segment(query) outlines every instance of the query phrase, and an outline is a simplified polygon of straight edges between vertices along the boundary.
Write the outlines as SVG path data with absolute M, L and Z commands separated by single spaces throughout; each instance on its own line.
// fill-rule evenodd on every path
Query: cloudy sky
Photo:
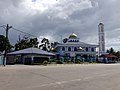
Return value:
M 98 23 L 103 22 L 105 26 L 105 30 L 106 48 L 114 47 L 116 50 L 120 50 L 120 5 L 120 0 L 0 0 L 0 26 L 8 24 L 13 26 L 15 28 L 20 30 L 34 35 L 40 38 L 46 37 L 50 39 L 51 42 L 55 41 L 59 41 L 60 43 L 61 38 L 61 34 L 63 39 L 64 38 L 68 37 L 73 31 L 77 34 L 81 41 L 88 43 L 94 44 L 98 44 Z M 9 29 L 9 35 L 10 41 L 13 45 L 18 39 L 18 35 L 24 36 L 25 35 L 12 29 Z M 5 32 L 4 28 L 0 27 L 0 34 L 5 34 Z

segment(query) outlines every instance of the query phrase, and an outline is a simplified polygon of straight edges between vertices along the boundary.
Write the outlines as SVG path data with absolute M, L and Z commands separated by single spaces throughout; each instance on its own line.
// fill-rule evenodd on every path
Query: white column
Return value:
M 50 63 L 50 56 L 48 58 Z
M 31 64 L 34 64 L 34 56 L 31 56 Z
M 65 47 L 66 51 L 68 51 L 68 47 L 67 46 Z

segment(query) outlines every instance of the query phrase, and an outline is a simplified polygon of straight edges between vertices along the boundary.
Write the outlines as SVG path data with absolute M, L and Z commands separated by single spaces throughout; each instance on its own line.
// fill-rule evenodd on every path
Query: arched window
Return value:
M 102 25 L 101 27 L 101 31 L 102 33 L 104 29 Z
M 102 46 L 102 51 L 105 51 L 105 47 L 104 49 L 105 45 L 103 43 Z
M 70 48 L 69 46 L 68 51 L 71 51 L 71 47 Z
M 77 51 L 77 47 L 74 47 L 74 51 Z
M 86 51 L 88 51 L 88 48 L 86 46 Z
M 62 51 L 65 51 L 65 47 L 62 47 Z
M 94 48 L 91 48 L 91 51 L 94 52 Z

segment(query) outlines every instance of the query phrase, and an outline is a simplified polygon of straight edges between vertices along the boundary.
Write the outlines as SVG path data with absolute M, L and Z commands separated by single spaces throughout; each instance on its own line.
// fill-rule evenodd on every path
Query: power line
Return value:
M 31 36 L 39 38 L 36 36 L 31 34 L 18 29 L 12 27 L 13 30 L 17 31 L 30 36 Z M 40 38 L 38 39 L 42 39 L 44 38 Z
M 6 33 L 6 39 L 9 40 L 8 36 L 8 32 L 10 28 L 11 28 L 16 31 L 18 31 L 22 33 L 26 34 L 30 36 L 33 36 L 37 38 L 37 36 L 30 34 L 26 32 L 20 30 L 12 27 L 13 26 L 9 26 L 9 24 L 5 25 L 0 26 L 1 27 L 5 29 Z M 8 48 L 6 44 L 5 51 L 3 61 L 3 65 L 6 66 L 7 56 L 7 52 Z M 41 37 L 40 39 L 42 39 Z
M 11 27 L 12 29 L 12 26 L 9 26 L 9 24 L 1 26 L 0 27 L 6 28 L 5 29 L 6 33 L 5 38 L 6 36 L 6 40 L 9 40 L 8 36 L 8 32 Z M 8 46 L 6 44 L 5 49 L 3 60 L 3 65 L 6 66 L 7 56 Z
M 43 38 L 35 36 L 35 35 L 25 32 L 19 29 L 17 29 L 13 27 L 11 28 L 14 30 L 20 32 L 26 35 L 32 36 L 40 39 L 44 39 Z M 5 25 L 1 25 L 3 26 L 0 26 L 1 27 L 5 28 L 5 30 L 7 26 Z
M 24 34 L 28 34 L 27 35 L 36 37 L 36 36 L 28 33 L 15 28 L 11 28 L 14 30 L 20 32 Z

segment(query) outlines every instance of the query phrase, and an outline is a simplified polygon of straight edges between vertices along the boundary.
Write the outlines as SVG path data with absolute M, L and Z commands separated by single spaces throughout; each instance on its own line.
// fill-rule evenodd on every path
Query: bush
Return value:
M 75 63 L 80 64 L 81 63 L 80 60 L 75 60 Z
M 49 62 L 45 60 L 43 63 L 44 65 L 49 64 L 51 64 Z
M 70 63 L 74 63 L 74 61 L 72 60 L 65 60 L 65 62 L 69 64 Z
M 52 60 L 50 61 L 52 62 L 56 62 L 58 60 L 54 59 Z
M 56 63 L 58 64 L 62 64 L 64 63 L 60 60 L 57 60 Z

